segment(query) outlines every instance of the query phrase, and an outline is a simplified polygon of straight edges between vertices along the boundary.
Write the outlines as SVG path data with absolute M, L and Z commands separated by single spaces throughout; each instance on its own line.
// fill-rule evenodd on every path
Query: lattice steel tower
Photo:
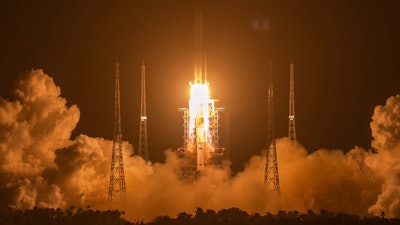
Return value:
M 147 124 L 146 105 L 146 101 L 145 80 L 145 67 L 144 60 L 143 60 L 141 68 L 141 103 L 140 122 L 139 143 L 138 155 L 142 157 L 143 159 L 148 160 L 149 158 L 148 149 L 148 145 Z
M 267 124 L 267 149 L 265 171 L 264 182 L 266 185 L 268 190 L 273 192 L 275 208 L 278 210 L 280 207 L 280 189 L 278 169 L 277 157 L 275 136 L 274 117 L 274 97 L 273 93 L 272 70 L 272 64 L 270 61 L 268 70 L 269 72 L 268 95 L 268 107 L 267 111 L 268 115 Z
M 111 164 L 110 180 L 108 196 L 108 200 L 118 199 L 125 198 L 126 193 L 126 189 L 124 173 L 122 146 L 121 120 L 120 111 L 120 95 L 119 72 L 119 62 L 117 62 L 115 68 L 115 93 L 114 124 L 114 136 L 112 153 Z
M 289 121 L 288 132 L 288 136 L 291 141 L 295 141 L 296 139 L 295 117 L 295 109 L 294 90 L 294 66 L 293 59 L 290 64 L 290 90 L 289 109 Z

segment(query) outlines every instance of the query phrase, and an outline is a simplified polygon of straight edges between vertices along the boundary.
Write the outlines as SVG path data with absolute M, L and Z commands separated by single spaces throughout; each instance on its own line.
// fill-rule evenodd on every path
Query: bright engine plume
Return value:
M 210 155 L 209 153 L 214 151 L 212 139 L 212 132 L 210 129 L 210 119 L 214 110 L 214 100 L 209 98 L 209 87 L 208 83 L 204 82 L 199 84 L 190 84 L 191 86 L 189 105 L 189 146 L 188 150 L 192 152 L 196 150 L 197 158 L 197 170 L 203 170 L 205 163 L 209 159 Z

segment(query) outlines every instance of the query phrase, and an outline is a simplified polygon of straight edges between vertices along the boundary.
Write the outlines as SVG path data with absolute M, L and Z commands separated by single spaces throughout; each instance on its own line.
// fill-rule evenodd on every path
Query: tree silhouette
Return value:
M 380 217 L 369 217 L 361 218 L 357 215 L 342 213 L 335 214 L 326 210 L 321 210 L 319 214 L 310 210 L 305 213 L 301 213 L 297 211 L 280 211 L 276 214 L 266 213 L 263 216 L 257 213 L 250 215 L 246 212 L 237 208 L 222 209 L 217 212 L 210 209 L 205 210 L 201 208 L 196 208 L 194 216 L 185 212 L 179 213 L 175 219 L 168 216 L 159 216 L 155 218 L 150 222 L 145 223 L 142 221 L 134 223 L 137 225 L 323 225 L 400 225 L 400 219 L 391 219 Z M 67 209 L 40 208 L 36 207 L 32 209 L 25 210 L 21 210 L 11 207 L 0 210 L 0 225 L 132 225 L 134 224 L 120 217 L 125 213 L 117 210 L 108 210 L 106 211 L 94 210 L 89 207 L 85 209 L 71 207 Z

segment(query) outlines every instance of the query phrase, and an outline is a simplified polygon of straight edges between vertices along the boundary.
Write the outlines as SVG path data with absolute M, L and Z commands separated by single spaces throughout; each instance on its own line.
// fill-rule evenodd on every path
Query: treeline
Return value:
M 133 223 L 124 219 L 124 212 L 116 210 L 109 210 L 105 211 L 93 210 L 89 208 L 85 209 L 76 208 L 72 207 L 68 209 L 36 208 L 24 211 L 11 208 L 0 210 L 0 225 L 349 225 L 400 225 L 400 219 L 385 219 L 383 213 L 381 217 L 360 217 L 355 215 L 340 213 L 337 214 L 323 210 L 317 214 L 310 210 L 306 213 L 300 213 L 296 211 L 280 211 L 276 214 L 265 213 L 265 215 L 255 214 L 250 214 L 237 208 L 223 209 L 216 212 L 213 210 L 204 210 L 201 208 L 197 208 L 194 215 L 183 212 L 172 218 L 168 216 L 160 216 L 149 222 L 136 221 Z
M 9 208 L 4 210 L 0 210 L 0 225 L 132 225 L 134 224 L 122 218 L 124 213 L 117 210 L 106 210 L 108 211 L 93 210 L 89 208 L 85 209 L 72 207 L 68 209 L 39 208 L 35 206 L 35 208 L 22 211 L 17 209 Z
M 300 213 L 296 211 L 280 211 L 276 214 L 265 213 L 265 215 L 255 214 L 250 215 L 246 212 L 237 208 L 223 209 L 217 212 L 210 210 L 205 211 L 199 207 L 196 211 L 194 216 L 186 213 L 181 213 L 175 218 L 171 218 L 167 216 L 161 216 L 156 218 L 151 222 L 145 225 L 390 225 L 400 224 L 400 219 L 385 219 L 383 213 L 381 217 L 366 217 L 362 218 L 356 215 L 347 214 L 341 213 L 337 214 L 322 210 L 317 214 L 310 210 L 306 213 Z

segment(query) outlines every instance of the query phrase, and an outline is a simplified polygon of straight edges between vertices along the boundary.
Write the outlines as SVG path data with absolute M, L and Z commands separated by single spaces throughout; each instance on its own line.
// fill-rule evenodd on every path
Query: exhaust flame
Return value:
M 206 80 L 205 82 L 199 81 L 201 82 L 189 83 L 190 87 L 190 94 L 188 114 L 188 122 L 187 149 L 188 153 L 196 155 L 196 170 L 204 170 L 204 167 L 210 159 L 215 149 L 215 144 L 213 138 L 214 132 L 213 128 L 216 114 L 214 104 L 214 99 L 210 99 L 210 93 L 209 84 Z
M 209 130 L 210 120 L 209 122 L 210 106 L 212 110 L 214 105 L 214 100 L 210 98 L 210 92 L 208 83 L 201 84 L 194 84 L 190 83 L 191 88 L 190 92 L 189 109 L 190 116 L 189 133 L 191 137 L 197 136 L 197 141 L 204 142 L 208 141 L 208 143 L 212 141 L 210 134 L 210 128 Z M 198 133 L 199 129 L 205 130 L 203 132 L 199 132 Z

